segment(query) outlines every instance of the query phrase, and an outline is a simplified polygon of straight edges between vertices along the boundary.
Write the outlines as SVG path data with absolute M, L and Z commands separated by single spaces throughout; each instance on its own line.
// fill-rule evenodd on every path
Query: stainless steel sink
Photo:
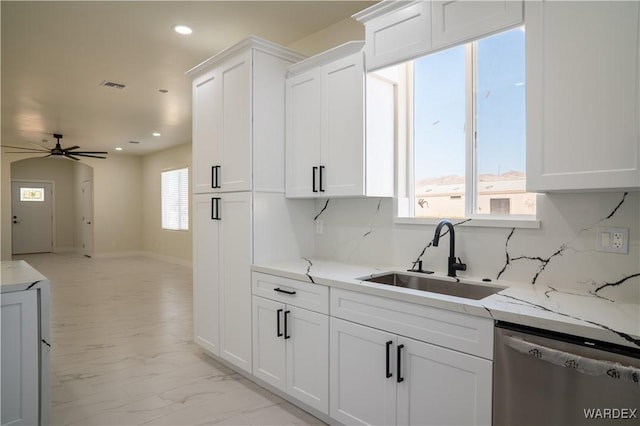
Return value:
M 443 294 L 467 299 L 478 300 L 482 299 L 498 292 L 506 288 L 502 286 L 457 282 L 453 280 L 441 279 L 430 277 L 396 273 L 391 273 L 367 278 L 361 280 L 394 286 L 419 290 L 429 292 Z

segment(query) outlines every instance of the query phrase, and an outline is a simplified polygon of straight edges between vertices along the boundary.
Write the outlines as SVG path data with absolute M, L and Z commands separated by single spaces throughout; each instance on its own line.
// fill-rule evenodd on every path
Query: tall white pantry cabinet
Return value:
M 193 222 L 194 340 L 208 352 L 250 373 L 252 369 L 252 341 L 251 266 L 254 261 L 266 261 L 307 255 L 312 248 L 313 235 L 301 239 L 295 225 L 308 229 L 313 229 L 305 220 L 312 220 L 313 204 L 301 205 L 285 200 L 284 155 L 285 74 L 288 66 L 302 59 L 301 55 L 261 39 L 252 36 L 218 54 L 186 73 L 193 77 Z

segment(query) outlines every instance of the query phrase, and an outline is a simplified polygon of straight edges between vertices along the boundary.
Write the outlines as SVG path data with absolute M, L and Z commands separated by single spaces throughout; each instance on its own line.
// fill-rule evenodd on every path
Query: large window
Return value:
M 189 192 L 188 173 L 188 168 L 166 171 L 161 173 L 161 194 L 162 228 L 170 230 L 189 230 L 189 222 L 188 218 L 189 212 L 188 190 Z
M 526 193 L 525 58 L 524 29 L 517 28 L 496 35 L 420 58 L 407 65 L 409 76 L 407 86 L 413 99 L 409 114 L 413 123 L 413 146 L 408 150 L 410 177 L 408 194 L 410 216 L 460 218 L 467 217 L 512 217 L 516 215 L 535 215 L 535 194 Z

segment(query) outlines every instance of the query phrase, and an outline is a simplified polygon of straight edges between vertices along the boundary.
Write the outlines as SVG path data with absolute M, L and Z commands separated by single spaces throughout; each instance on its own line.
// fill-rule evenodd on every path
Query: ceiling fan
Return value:
M 9 151 L 6 153 L 47 153 L 42 157 L 59 157 L 66 158 L 78 161 L 81 159 L 76 157 L 89 157 L 93 158 L 106 159 L 105 155 L 109 152 L 99 151 L 75 151 L 81 147 L 76 145 L 66 148 L 62 148 L 60 144 L 60 139 L 62 139 L 63 135 L 54 133 L 53 136 L 57 141 L 55 147 L 48 149 L 43 147 L 35 148 L 30 148 L 14 146 L 2 145 L 2 147 L 24 150 L 22 151 Z M 99 154 L 101 155 L 94 155 Z

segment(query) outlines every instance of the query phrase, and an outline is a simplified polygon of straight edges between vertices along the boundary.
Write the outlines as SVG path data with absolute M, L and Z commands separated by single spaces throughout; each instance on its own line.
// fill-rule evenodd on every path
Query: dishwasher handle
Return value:
M 640 386 L 640 368 L 630 366 L 626 366 L 616 362 L 594 359 L 532 343 L 518 337 L 510 336 L 505 336 L 505 344 L 512 349 L 522 354 L 534 357 L 542 361 L 548 362 L 559 366 L 576 370 L 581 373 L 596 376 L 606 375 L 614 379 L 622 380 L 632 382 Z

